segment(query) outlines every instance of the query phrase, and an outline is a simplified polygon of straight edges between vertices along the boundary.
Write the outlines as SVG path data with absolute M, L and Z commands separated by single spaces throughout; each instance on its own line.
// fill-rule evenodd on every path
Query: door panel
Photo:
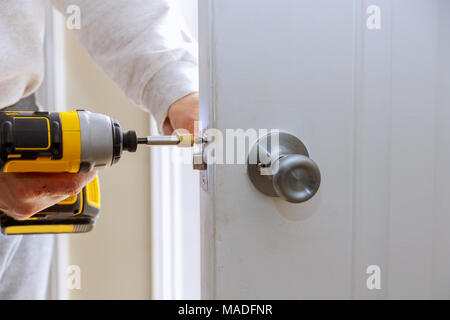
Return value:
M 450 226 L 449 169 L 445 167 L 449 160 L 450 120 L 449 68 L 450 4 L 444 0 L 384 0 L 372 1 L 346 0 L 200 0 L 201 119 L 204 128 L 233 129 L 278 129 L 290 132 L 302 140 L 321 169 L 322 184 L 318 194 L 306 204 L 289 204 L 280 199 L 269 198 L 258 192 L 247 177 L 245 165 L 209 165 L 203 178 L 204 190 L 201 195 L 202 213 L 202 297 L 229 298 L 411 298 L 450 297 L 450 259 L 448 231 Z M 381 8 L 381 30 L 370 30 L 366 27 L 367 7 L 374 4 Z M 381 290 L 368 290 L 366 268 L 375 264 L 381 268 Z

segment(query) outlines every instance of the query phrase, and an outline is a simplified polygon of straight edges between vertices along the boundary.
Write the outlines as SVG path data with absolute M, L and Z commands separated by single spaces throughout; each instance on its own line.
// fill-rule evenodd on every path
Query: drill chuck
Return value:
M 123 150 L 130 152 L 136 152 L 138 144 L 138 140 L 136 132 L 133 130 L 129 130 L 131 131 L 124 132 L 123 135 Z

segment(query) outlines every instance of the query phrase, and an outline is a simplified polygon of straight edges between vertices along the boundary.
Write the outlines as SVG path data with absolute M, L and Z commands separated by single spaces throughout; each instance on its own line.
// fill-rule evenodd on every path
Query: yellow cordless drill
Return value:
M 82 110 L 59 112 L 0 111 L 0 171 L 5 173 L 14 172 L 35 172 L 54 173 L 58 172 L 77 173 L 84 173 L 110 166 L 118 162 L 124 151 L 135 152 L 139 144 L 154 145 L 176 145 L 182 147 L 193 147 L 195 138 L 189 134 L 183 135 L 150 137 L 138 138 L 135 131 L 123 131 L 118 121 L 105 115 Z M 91 181 L 81 192 L 62 201 L 57 204 L 42 211 L 23 221 L 18 221 L 0 212 L 1 233 L 7 234 L 81 233 L 92 230 L 100 211 L 100 194 L 98 177 Z

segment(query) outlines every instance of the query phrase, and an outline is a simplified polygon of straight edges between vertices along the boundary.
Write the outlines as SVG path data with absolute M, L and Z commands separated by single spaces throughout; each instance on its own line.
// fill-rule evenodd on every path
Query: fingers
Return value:
M 93 180 L 96 175 L 96 172 L 91 172 L 89 173 L 72 174 L 68 173 L 47 174 L 41 174 L 38 178 L 32 180 L 37 180 L 35 185 L 36 189 L 48 194 L 57 196 L 58 195 L 67 196 L 74 195 L 80 192 L 83 187 L 88 183 Z
M 9 176 L 9 181 L 13 189 L 17 194 L 25 196 L 27 198 L 33 198 L 38 196 L 55 195 L 67 196 L 76 194 L 81 191 L 84 185 L 88 183 L 94 179 L 96 175 L 96 172 L 91 172 L 89 173 L 72 174 L 70 173 L 25 173 L 5 174 L 5 176 Z
M 0 207 L 9 215 L 20 220 L 25 219 L 34 214 L 72 195 L 79 193 L 84 186 L 95 178 L 97 172 L 92 172 L 84 174 L 56 173 L 9 173 L 0 175 Z

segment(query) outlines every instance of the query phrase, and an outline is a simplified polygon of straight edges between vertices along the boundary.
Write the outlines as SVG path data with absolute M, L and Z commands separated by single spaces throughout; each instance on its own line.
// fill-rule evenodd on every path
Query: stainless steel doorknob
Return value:
M 304 202 L 313 197 L 319 188 L 320 180 L 320 172 L 316 163 L 306 156 L 295 154 L 297 155 L 288 155 L 283 157 L 278 160 L 278 170 L 272 178 L 273 182 L 273 186 L 278 195 L 289 202 L 296 203 Z
M 321 176 L 319 168 L 315 162 L 309 158 L 309 154 L 305 146 L 299 139 L 292 135 L 284 132 L 278 133 L 271 133 L 259 139 L 250 151 L 247 163 L 247 169 L 250 180 L 258 190 L 267 195 L 273 197 L 280 197 L 289 202 L 294 203 L 299 203 L 307 201 L 313 197 L 317 192 L 320 186 Z

